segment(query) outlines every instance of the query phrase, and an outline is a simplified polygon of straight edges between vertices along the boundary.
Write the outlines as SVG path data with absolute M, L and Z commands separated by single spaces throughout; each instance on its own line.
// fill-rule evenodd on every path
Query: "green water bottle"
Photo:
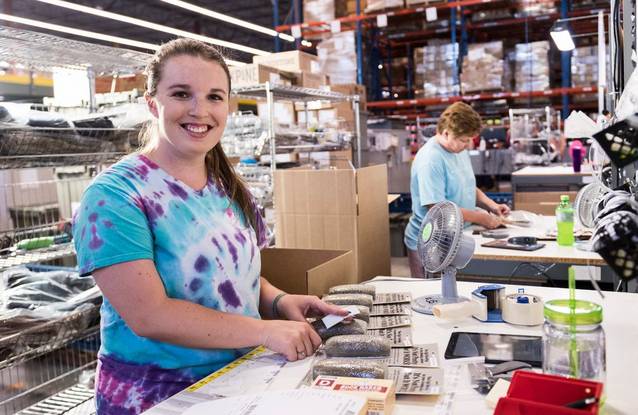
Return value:
M 560 203 L 556 209 L 557 233 L 557 244 L 563 246 L 572 246 L 574 243 L 574 210 L 570 203 L 568 195 L 561 195 L 560 199 Z

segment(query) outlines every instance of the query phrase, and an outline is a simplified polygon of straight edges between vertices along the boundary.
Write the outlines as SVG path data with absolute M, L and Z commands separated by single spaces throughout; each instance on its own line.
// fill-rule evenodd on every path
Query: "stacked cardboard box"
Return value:
M 329 38 L 321 42 L 317 46 L 317 50 L 320 69 L 320 73 L 329 76 L 331 84 L 351 84 L 356 83 L 357 69 L 357 60 L 355 42 L 355 31 L 345 31 L 347 32 L 335 33 Z
M 349 15 L 353 15 L 356 14 L 356 6 L 357 0 L 335 0 L 336 4 L 335 9 L 336 17 L 341 17 Z M 364 14 L 367 4 L 366 0 L 360 0 L 360 12 Z
M 517 12 L 517 16 L 530 16 L 545 15 L 555 13 L 557 13 L 556 5 L 554 0 L 516 0 Z
M 459 85 L 455 77 L 450 75 L 455 73 L 457 64 L 458 54 L 458 44 L 442 44 L 422 47 L 414 50 L 416 97 L 451 96 L 459 95 Z
M 300 51 L 287 51 L 263 56 L 255 55 L 253 58 L 253 64 L 258 64 L 273 68 L 279 71 L 280 75 L 286 72 L 292 73 L 294 77 L 293 84 L 294 85 L 317 89 L 328 84 L 328 78 L 320 71 L 320 62 L 316 56 Z M 239 71 L 243 70 L 240 67 Z
M 488 90 L 503 90 L 503 84 L 504 67 L 503 56 L 503 46 L 502 41 L 495 41 L 486 43 L 472 44 L 468 45 L 468 54 L 464 57 L 462 66 L 461 81 L 461 88 L 463 93 L 474 92 Z
M 256 85 L 267 82 L 276 85 L 292 85 L 295 76 L 290 72 L 281 71 L 275 68 L 259 64 L 249 64 L 242 66 L 232 66 L 228 68 L 231 76 L 231 83 L 233 88 Z
M 598 81 L 598 50 L 597 46 L 585 46 L 573 49 L 571 63 L 571 71 L 572 85 L 577 86 L 583 86 L 596 85 Z
M 335 0 L 303 0 L 303 14 L 304 22 L 321 21 L 328 22 L 334 20 L 335 16 Z
M 307 103 L 307 111 L 304 107 L 302 103 L 295 103 L 295 107 L 297 119 L 300 124 L 306 124 L 306 112 L 309 120 L 309 125 L 317 125 L 338 128 L 353 131 L 355 128 L 355 115 L 351 101 L 336 102 L 318 101 L 314 101 Z M 346 95 L 358 95 L 360 98 L 360 111 L 364 110 L 366 106 L 366 91 L 365 86 L 356 84 L 343 84 L 339 85 L 331 85 L 330 90 Z
M 549 70 L 548 53 L 550 46 L 548 41 L 539 41 L 535 42 L 522 44 L 517 44 L 515 48 L 515 85 L 516 91 L 539 91 L 549 89 Z
M 384 9 L 399 8 L 405 7 L 404 0 L 368 0 L 365 9 L 365 13 L 367 13 L 384 10 Z

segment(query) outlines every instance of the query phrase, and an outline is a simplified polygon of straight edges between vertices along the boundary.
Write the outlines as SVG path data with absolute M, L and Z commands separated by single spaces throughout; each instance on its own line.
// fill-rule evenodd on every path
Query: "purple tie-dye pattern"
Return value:
M 98 202 L 98 206 L 102 207 L 103 206 L 105 205 L 105 200 L 101 200 L 99 201 Z
M 89 248 L 93 250 L 96 250 L 100 248 L 104 243 L 104 241 L 98 236 L 97 232 L 97 228 L 95 224 L 92 224 L 91 227 L 90 231 L 91 235 L 91 238 L 89 242 Z
M 222 296 L 227 305 L 236 308 L 241 306 L 241 302 L 237 294 L 231 281 L 227 280 L 218 286 L 218 291 Z
M 113 227 L 113 223 L 109 220 L 107 219 L 102 221 L 103 225 L 107 228 L 111 228 Z
M 156 200 L 160 200 L 162 196 L 159 192 L 153 192 L 153 196 Z
M 142 164 L 137 164 L 133 169 L 136 174 L 144 181 L 148 181 L 149 168 L 146 165 Z
M 82 227 L 81 234 L 81 238 L 79 239 L 84 240 L 85 235 L 86 231 L 86 225 L 83 225 Z
M 183 200 L 186 200 L 188 198 L 188 194 L 185 189 L 178 184 L 169 180 L 165 179 L 164 180 L 164 181 L 167 185 L 170 192 L 172 194 L 175 196 L 179 197 Z
M 90 214 L 88 218 L 89 222 L 94 223 L 97 221 L 98 215 L 96 212 L 94 212 Z
M 242 247 L 246 244 L 247 240 L 246 238 L 241 231 L 242 230 L 238 230 L 235 235 L 235 239 L 242 245 Z
M 212 239 L 213 244 L 217 247 L 217 248 L 221 253 L 223 250 L 220 244 L 216 238 L 214 236 Z
M 202 273 L 207 272 L 210 268 L 210 262 L 205 256 L 201 255 L 195 260 L 194 267 L 197 272 Z
M 236 247 L 234 245 L 227 236 L 226 234 L 222 234 L 222 236 L 226 242 L 227 246 L 232 258 L 235 268 L 236 269 L 238 269 L 238 255 Z
M 145 411 L 196 382 L 198 379 L 188 375 L 180 370 L 163 369 L 154 365 L 137 365 L 124 363 L 107 356 L 99 356 L 98 371 L 96 378 L 96 407 L 98 415 L 137 415 Z
M 146 208 L 144 210 L 149 221 L 150 225 L 155 225 L 158 218 L 164 215 L 164 210 L 162 206 L 158 203 L 147 197 L 143 197 L 143 204 Z
M 203 283 L 201 279 L 199 278 L 194 278 L 189 285 L 190 290 L 194 292 L 198 290 L 202 287 Z
M 147 157 L 143 155 L 139 155 L 139 159 L 150 168 L 154 170 L 160 169 L 159 168 L 159 166 L 154 162 Z

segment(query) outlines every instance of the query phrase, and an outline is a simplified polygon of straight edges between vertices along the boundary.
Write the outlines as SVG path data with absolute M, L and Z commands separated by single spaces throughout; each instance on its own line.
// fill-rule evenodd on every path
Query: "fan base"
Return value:
M 469 299 L 465 297 L 445 297 L 438 295 L 428 295 L 416 298 L 412 301 L 411 306 L 412 310 L 420 313 L 425 314 L 433 315 L 433 307 L 440 304 L 449 304 L 469 301 Z

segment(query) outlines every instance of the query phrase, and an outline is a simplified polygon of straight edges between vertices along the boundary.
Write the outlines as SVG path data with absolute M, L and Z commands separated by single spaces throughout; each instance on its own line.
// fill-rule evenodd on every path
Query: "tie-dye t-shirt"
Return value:
M 211 178 L 204 189 L 196 191 L 168 174 L 144 155 L 135 154 L 126 157 L 99 175 L 86 190 L 74 220 L 73 232 L 79 267 L 82 274 L 114 264 L 141 259 L 153 260 L 169 297 L 191 301 L 220 311 L 260 318 L 258 307 L 260 288 L 260 249 L 266 245 L 265 230 L 261 217 L 257 215 L 261 238 L 257 241 L 255 232 L 247 223 L 241 211 Z M 137 336 L 126 324 L 106 298 L 101 308 L 101 329 L 100 368 L 97 385 L 97 402 L 105 400 L 99 413 L 137 413 L 178 391 L 192 382 L 218 369 L 241 355 L 245 350 L 192 349 Z

